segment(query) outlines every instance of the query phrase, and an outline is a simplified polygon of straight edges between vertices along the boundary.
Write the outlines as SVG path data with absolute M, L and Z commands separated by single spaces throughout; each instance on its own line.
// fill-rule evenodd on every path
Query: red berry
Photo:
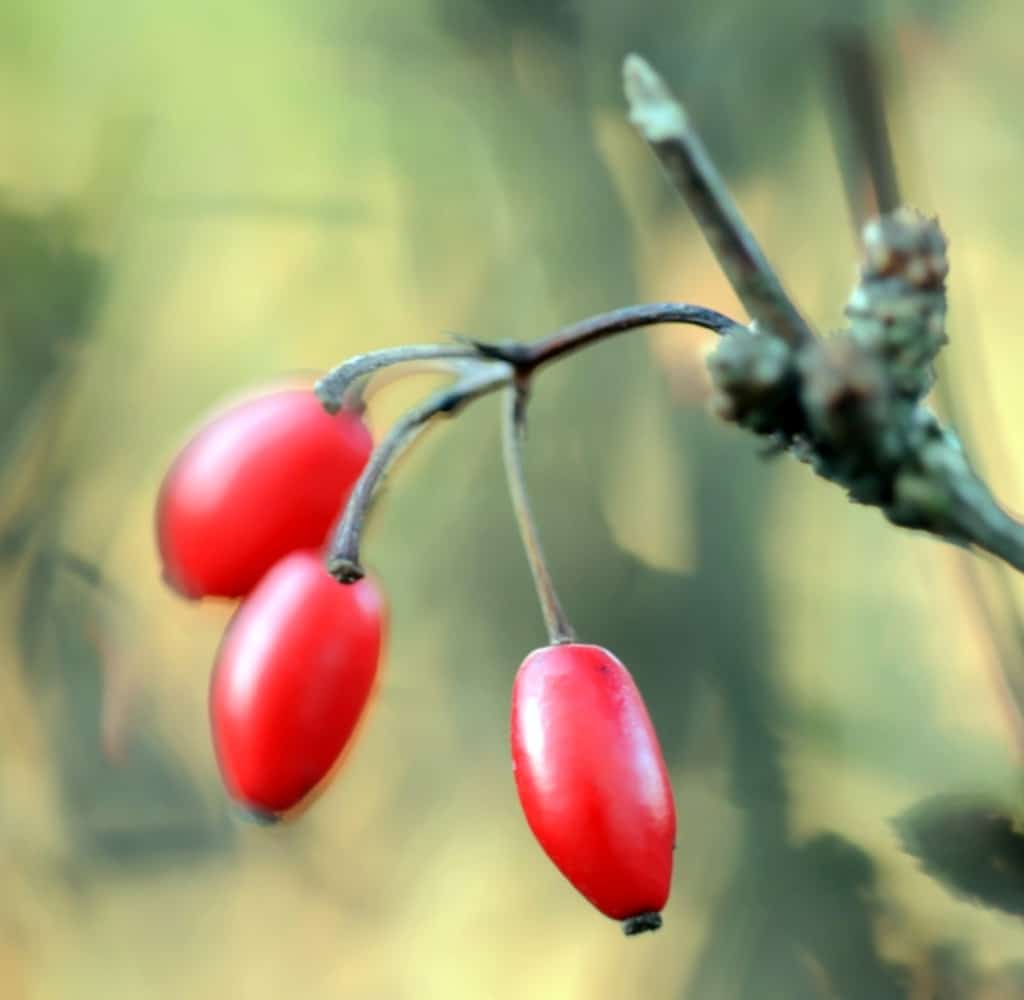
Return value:
M 372 450 L 372 438 L 362 421 L 352 413 L 327 414 L 311 391 L 285 390 L 261 396 L 227 410 L 207 423 L 180 453 L 165 477 L 157 509 L 157 536 L 167 581 L 187 597 L 246 595 L 278 560 L 292 551 L 321 547 Z
M 593 645 L 563 644 L 537 649 L 524 660 L 514 683 L 511 723 L 511 744 L 517 790 L 528 824 L 549 857 L 572 884 L 606 916 L 625 921 L 627 934 L 657 926 L 670 889 L 676 823 L 672 792 L 659 744 L 643 701 L 628 670 L 610 652 Z
M 231 796 L 256 813 L 276 815 L 292 809 L 329 775 L 352 736 L 375 683 L 382 644 L 384 607 L 375 583 L 369 577 L 345 586 L 330 577 L 314 553 L 300 552 L 287 556 L 272 569 L 238 609 L 227 630 L 218 653 L 211 684 L 210 711 L 213 737 L 223 778 Z

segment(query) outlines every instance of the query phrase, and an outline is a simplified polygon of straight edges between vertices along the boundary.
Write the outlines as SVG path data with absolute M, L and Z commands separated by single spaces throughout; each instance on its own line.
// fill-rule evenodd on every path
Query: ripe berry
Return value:
M 167 581 L 185 596 L 196 598 L 211 595 L 234 597 L 247 594 L 279 559 L 293 551 L 321 547 L 372 450 L 372 438 L 362 421 L 352 413 L 327 414 L 310 391 L 285 390 L 259 396 L 225 411 L 205 425 L 176 458 L 164 480 L 157 508 L 157 536 Z
M 524 660 L 514 683 L 511 722 L 511 744 L 517 790 L 528 824 L 544 850 L 564 875 L 594 906 L 611 918 L 624 921 L 627 934 L 657 927 L 670 890 L 675 832 L 675 812 L 671 788 L 659 744 L 640 693 L 627 669 L 609 652 L 595 645 L 559 644 L 536 650 Z
M 287 556 L 271 570 L 238 609 L 227 630 L 218 653 L 211 684 L 210 711 L 213 737 L 224 782 L 233 798 L 258 814 L 276 816 L 297 806 L 329 775 L 351 737 L 373 688 L 381 653 L 384 607 L 375 583 L 368 577 L 348 586 L 331 579 L 314 553 L 300 552 Z

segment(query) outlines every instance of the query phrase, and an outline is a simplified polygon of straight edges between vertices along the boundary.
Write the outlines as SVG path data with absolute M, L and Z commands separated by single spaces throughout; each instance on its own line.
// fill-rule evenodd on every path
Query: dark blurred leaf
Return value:
M 909 968 L 883 957 L 878 947 L 880 903 L 875 864 L 864 850 L 836 833 L 826 832 L 800 845 L 752 843 L 728 890 L 714 912 L 712 929 L 687 994 L 696 998 L 726 996 L 747 997 L 771 996 L 799 1000 L 828 996 L 877 1000 L 901 1000 L 911 995 Z
M 60 505 L 68 477 L 52 467 L 49 449 L 67 387 L 62 377 L 70 371 L 75 348 L 88 333 L 101 277 L 100 259 L 81 248 L 77 224 L 69 212 L 35 216 L 0 206 L 0 475 L 21 476 L 17 489 L 30 499 L 10 512 L 0 534 L 0 554 L 6 561 L 30 552 L 21 577 L 17 622 L 17 644 L 22 667 L 51 735 L 63 809 L 77 854 L 120 863 L 145 858 L 148 862 L 223 846 L 230 831 L 223 816 L 215 814 L 182 764 L 158 736 L 143 731 L 116 765 L 110 748 L 122 745 L 124 712 L 111 701 L 120 697 L 116 673 L 105 663 L 104 622 L 114 599 L 98 566 L 64 551 L 59 545 Z
M 1017 915 L 1024 915 L 1024 833 L 1021 829 L 1019 818 L 1009 813 L 1002 803 L 976 796 L 951 794 L 932 797 L 917 804 L 893 821 L 905 850 L 919 860 L 924 870 L 955 894 L 976 903 Z
M 56 564 L 51 553 L 44 549 L 35 553 L 28 567 L 21 587 L 20 604 L 17 620 L 17 640 L 22 672 L 29 682 L 38 689 L 52 679 L 53 657 L 47 656 L 43 646 L 43 641 L 51 625 L 52 617 L 51 601 L 53 593 Z
M 82 340 L 89 329 L 101 272 L 100 260 L 81 247 L 75 220 L 70 212 L 60 211 L 44 215 L 24 213 L 0 204 L 0 458 L 21 415 L 47 382 L 65 366 L 71 348 Z
M 81 558 L 48 547 L 37 554 L 27 574 L 19 626 L 21 652 L 36 691 L 41 712 L 47 715 L 58 772 L 62 806 L 77 854 L 120 864 L 143 862 L 149 865 L 226 847 L 232 831 L 225 818 L 205 800 L 191 775 L 157 734 L 141 726 L 116 763 L 112 761 L 103 722 L 111 708 L 107 700 L 120 694 L 110 686 L 118 681 L 103 660 L 108 644 L 124 638 L 104 634 L 105 603 L 117 598 L 107 586 L 98 567 Z

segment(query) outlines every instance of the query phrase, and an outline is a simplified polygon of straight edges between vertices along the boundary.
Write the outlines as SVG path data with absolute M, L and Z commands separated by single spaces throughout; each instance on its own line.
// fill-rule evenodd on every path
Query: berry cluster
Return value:
M 384 605 L 375 582 L 364 575 L 357 559 L 345 556 L 379 477 L 398 450 L 394 431 L 373 453 L 370 435 L 361 419 L 362 397 L 322 405 L 311 391 L 291 390 L 262 395 L 212 418 L 185 447 L 166 473 L 157 508 L 157 535 L 166 581 L 185 597 L 242 597 L 217 653 L 209 695 L 213 741 L 227 793 L 248 811 L 271 821 L 301 809 L 324 787 L 350 742 L 377 680 L 385 623 Z M 549 628 L 552 643 L 528 655 L 514 680 L 511 717 L 511 746 L 516 788 L 529 826 L 549 858 L 586 899 L 632 934 L 658 927 L 670 889 L 675 832 L 675 810 L 666 767 L 646 707 L 627 669 L 608 650 L 574 642 L 546 574 L 526 498 L 517 448 L 524 397 L 513 392 L 506 442 L 513 498 Z M 506 364 L 480 361 L 489 374 L 469 385 L 461 399 L 508 384 Z M 404 438 L 422 421 L 415 417 L 398 426 Z M 431 414 L 454 411 L 454 406 L 428 408 Z
M 611 336 L 660 323 L 688 324 L 723 335 L 709 361 L 719 414 L 766 436 L 847 488 L 854 500 L 880 507 L 893 522 L 992 552 L 1011 565 L 1024 569 L 1024 526 L 1006 514 L 971 468 L 956 437 L 926 406 L 933 358 L 945 340 L 945 242 L 935 222 L 892 211 L 865 229 L 866 265 L 847 310 L 850 331 L 821 340 L 793 302 L 739 213 L 689 117 L 651 66 L 630 54 L 622 67 L 630 116 L 688 203 L 752 322 L 747 326 L 702 305 L 668 302 L 629 306 L 578 321 L 532 343 L 471 340 L 385 349 L 351 358 L 328 373 L 311 393 L 299 391 L 267 395 L 217 417 L 189 444 L 167 474 L 158 509 L 158 533 L 166 580 L 186 597 L 244 597 L 218 653 L 210 695 L 214 742 L 228 792 L 249 810 L 278 818 L 311 800 L 348 746 L 376 680 L 383 633 L 383 602 L 359 562 L 359 535 L 379 485 L 395 460 L 426 426 L 495 391 L 506 392 L 504 453 L 510 493 L 547 626 L 549 645 L 528 655 L 517 674 L 512 694 L 511 745 L 517 791 L 529 826 L 555 865 L 594 906 L 633 933 L 658 927 L 671 885 L 676 813 L 667 771 L 646 707 L 627 669 L 605 649 L 578 643 L 562 611 L 546 567 L 525 487 L 521 450 L 531 379 L 545 366 Z M 360 417 L 371 377 L 381 369 L 411 365 L 444 371 L 452 382 L 406 413 L 374 448 Z
M 271 819 L 303 805 L 327 777 L 351 739 L 377 677 L 384 626 L 383 603 L 375 583 L 368 578 L 342 588 L 327 573 L 319 557 L 332 525 L 369 458 L 373 440 L 363 422 L 351 412 L 329 416 L 309 391 L 285 390 L 256 397 L 215 417 L 184 447 L 165 477 L 157 508 L 157 536 L 167 582 L 186 597 L 243 597 L 218 651 L 210 689 L 210 713 L 214 744 L 225 783 L 232 797 L 253 813 Z

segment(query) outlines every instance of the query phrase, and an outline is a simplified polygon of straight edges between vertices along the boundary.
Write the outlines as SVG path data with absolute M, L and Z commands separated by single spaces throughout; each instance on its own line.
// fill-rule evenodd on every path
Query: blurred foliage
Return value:
M 14 456 L 30 427 L 40 420 L 40 413 L 30 417 L 25 411 L 42 400 L 58 406 L 57 380 L 69 373 L 75 351 L 87 334 L 99 276 L 99 261 L 77 244 L 75 217 L 65 208 L 40 217 L 0 204 L 0 334 L 4 363 L 0 370 L 0 482 L 9 483 L 14 479 Z M 0 522 L 0 558 L 13 553 L 26 535 L 26 525 L 11 512 L 5 516 L 15 523 Z
M 0 9 L 0 116 L 12 153 L 0 167 L 0 588 L 0 791 L 0 995 L 7 997 L 657 997 L 1019 997 L 1022 988 L 1016 827 L 971 802 L 1017 801 L 1020 765 L 990 628 L 971 619 L 956 552 L 900 533 L 790 463 L 768 462 L 699 407 L 702 340 L 680 330 L 600 347 L 540 379 L 531 413 L 528 469 L 552 570 L 580 635 L 613 648 L 634 671 L 662 737 L 680 803 L 678 874 L 662 932 L 630 942 L 571 892 L 537 849 L 520 817 L 507 764 L 507 699 L 514 667 L 544 636 L 500 476 L 495 408 L 483 402 L 444 428 L 394 476 L 364 553 L 388 587 L 394 622 L 387 677 L 361 738 L 333 788 L 298 822 L 269 830 L 235 824 L 220 792 L 205 721 L 208 669 L 231 606 L 184 604 L 162 587 L 151 535 L 152 504 L 166 461 L 206 407 L 287 374 L 316 372 L 357 351 L 459 331 L 523 338 L 630 300 L 676 297 L 739 312 L 686 214 L 623 119 L 618 67 L 625 49 L 643 50 L 684 97 L 786 282 L 823 328 L 835 321 L 851 275 L 852 249 L 819 83 L 822 4 L 488 4 L 475 0 L 141 7 L 16 0 Z M 1016 370 L 1017 176 L 1024 131 L 1013 125 L 1019 12 L 1009 0 L 984 8 L 911 0 L 858 8 L 887 41 L 896 149 L 912 201 L 939 204 L 952 241 L 954 340 L 949 356 L 970 420 L 984 430 L 1024 420 Z M 1012 496 L 1023 464 L 978 434 L 998 491 Z M 420 384 L 375 399 L 378 432 Z
M 1024 840 L 1019 821 L 1000 803 L 973 796 L 941 795 L 925 799 L 895 821 L 907 851 L 919 859 L 925 869 L 953 891 L 972 901 L 996 908 L 1018 916 L 1024 916 Z
M 194 862 L 196 854 L 224 846 L 231 833 L 222 818 L 212 819 L 208 805 L 166 742 L 123 714 L 131 710 L 116 701 L 129 697 L 118 659 L 126 654 L 115 645 L 125 637 L 116 635 L 110 619 L 113 614 L 131 614 L 132 606 L 124 595 L 106 593 L 102 579 L 91 572 L 84 574 L 61 553 L 44 549 L 36 555 L 24 588 L 25 602 L 20 618 L 28 626 L 22 629 L 23 663 L 34 685 L 45 726 L 52 734 L 61 805 L 78 866 L 88 875 L 91 866 L 105 861 L 117 865 L 140 864 L 149 869 L 167 859 Z M 117 601 L 116 613 L 102 605 Z
M 0 526 L 6 559 L 18 557 L 21 598 L 17 605 L 17 643 L 22 669 L 52 743 L 60 800 L 73 851 L 84 859 L 154 863 L 154 855 L 195 851 L 222 843 L 227 827 L 213 823 L 191 780 L 163 742 L 146 733 L 130 739 L 125 718 L 118 719 L 118 659 L 124 656 L 113 622 L 134 612 L 127 595 L 111 591 L 100 568 L 67 552 L 62 542 L 62 508 L 75 480 L 72 465 L 53 456 L 53 441 L 74 376 L 76 354 L 90 335 L 103 272 L 103 259 L 84 248 L 71 210 L 41 216 L 9 209 L 0 214 L 0 325 L 5 353 L 3 400 L 8 458 L 18 444 L 23 462 L 4 462 L 2 475 L 25 500 L 8 511 Z M 115 779 L 111 780 L 113 758 L 119 758 Z
M 0 205 L 0 331 L 5 351 L 5 364 L 2 370 L 0 424 L 9 434 L 29 401 L 38 397 L 44 383 L 61 370 L 73 348 L 89 330 L 89 312 L 94 303 L 99 261 L 76 245 L 74 218 L 64 210 L 42 219 Z

